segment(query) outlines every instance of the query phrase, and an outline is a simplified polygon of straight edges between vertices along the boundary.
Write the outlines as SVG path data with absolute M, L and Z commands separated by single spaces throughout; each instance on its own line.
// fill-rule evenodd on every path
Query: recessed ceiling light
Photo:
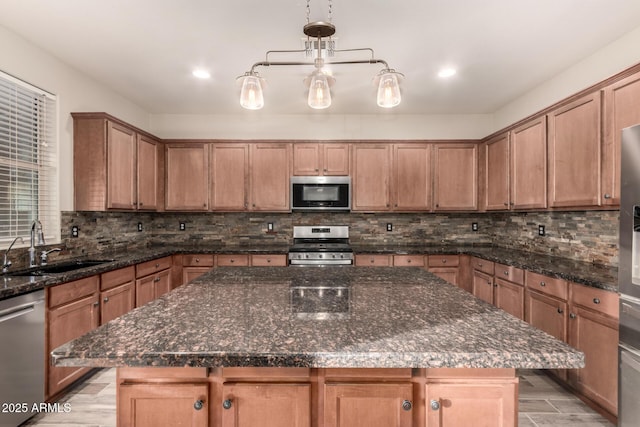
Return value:
M 192 73 L 194 77 L 202 79 L 206 79 L 210 78 L 210 74 L 207 70 L 201 69 L 195 69 Z
M 448 67 L 449 68 L 444 68 L 439 71 L 438 73 L 438 77 L 443 78 L 447 78 L 451 77 L 457 73 L 456 69 Z

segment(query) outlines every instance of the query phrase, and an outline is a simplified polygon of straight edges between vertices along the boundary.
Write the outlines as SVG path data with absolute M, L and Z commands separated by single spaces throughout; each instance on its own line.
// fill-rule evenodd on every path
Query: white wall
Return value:
M 0 25 L 0 70 L 58 96 L 59 113 L 58 131 L 60 150 L 60 166 L 59 170 L 60 190 L 60 207 L 62 211 L 73 210 L 73 152 L 72 148 L 73 126 L 70 112 L 104 111 L 138 127 L 147 130 L 149 126 L 149 117 L 148 113 L 108 88 L 98 83 L 12 32 Z

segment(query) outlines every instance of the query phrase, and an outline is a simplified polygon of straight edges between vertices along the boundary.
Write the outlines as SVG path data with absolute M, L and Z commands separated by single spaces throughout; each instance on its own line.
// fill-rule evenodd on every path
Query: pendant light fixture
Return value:
M 374 83 L 377 87 L 377 105 L 383 108 L 393 108 L 401 103 L 401 92 L 399 82 L 404 75 L 390 68 L 386 61 L 375 58 L 373 49 L 369 48 L 343 49 L 333 49 L 334 42 L 331 38 L 335 33 L 335 26 L 331 23 L 332 13 L 332 0 L 328 0 L 329 9 L 328 16 L 328 22 L 321 21 L 309 22 L 310 8 L 310 0 L 307 0 L 306 13 L 307 23 L 303 28 L 303 32 L 307 37 L 306 50 L 275 50 L 267 51 L 264 61 L 254 63 L 250 70 L 236 79 L 242 83 L 240 103 L 243 108 L 254 110 L 264 107 L 264 100 L 262 91 L 264 82 L 255 70 L 257 67 L 280 66 L 302 66 L 313 65 L 316 69 L 304 80 L 308 90 L 307 103 L 311 109 L 327 109 L 331 104 L 331 87 L 336 80 L 323 69 L 325 65 L 362 64 L 382 64 L 384 67 L 374 79 Z M 281 54 L 304 53 L 309 51 L 318 53 L 313 61 L 273 61 L 269 59 L 270 54 Z M 353 53 L 362 51 L 369 52 L 369 59 L 337 60 L 331 60 L 327 58 L 341 52 Z

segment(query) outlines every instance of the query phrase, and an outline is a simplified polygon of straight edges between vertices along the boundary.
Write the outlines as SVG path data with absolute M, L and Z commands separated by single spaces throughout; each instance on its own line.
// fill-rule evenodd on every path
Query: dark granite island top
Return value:
M 53 364 L 61 366 L 132 367 L 170 366 L 189 367 L 434 368 L 575 368 L 584 366 L 584 355 L 564 343 L 457 288 L 420 268 L 383 268 L 349 267 L 307 268 L 256 267 L 252 268 L 223 267 L 216 269 L 154 301 L 54 350 L 51 355 Z

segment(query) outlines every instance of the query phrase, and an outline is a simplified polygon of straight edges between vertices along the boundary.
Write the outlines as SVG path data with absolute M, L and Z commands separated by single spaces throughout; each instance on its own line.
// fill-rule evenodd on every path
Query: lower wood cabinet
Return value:
M 100 324 L 106 323 L 132 310 L 135 306 L 135 269 L 133 265 L 125 268 L 104 273 L 100 277 Z
M 494 278 L 494 287 L 495 291 L 494 298 L 494 305 L 517 318 L 524 320 L 524 286 L 499 278 Z
M 278 427 L 282 426 L 293 427 L 309 427 L 311 423 L 311 384 L 263 383 L 223 383 L 222 390 L 222 427 Z
M 458 255 L 429 255 L 427 258 L 427 270 L 446 281 L 456 286 L 460 286 L 460 260 Z
M 151 275 L 136 279 L 136 307 L 139 307 L 147 303 L 156 299 L 162 295 L 169 292 L 171 289 L 171 273 L 170 269 L 166 269 Z
M 494 289 L 493 276 L 482 272 L 477 270 L 473 270 L 472 283 L 472 292 L 474 296 L 487 302 L 493 305 L 494 301 Z
M 358 266 L 384 267 L 392 266 L 393 259 L 391 255 L 371 254 L 355 254 L 355 265 Z

